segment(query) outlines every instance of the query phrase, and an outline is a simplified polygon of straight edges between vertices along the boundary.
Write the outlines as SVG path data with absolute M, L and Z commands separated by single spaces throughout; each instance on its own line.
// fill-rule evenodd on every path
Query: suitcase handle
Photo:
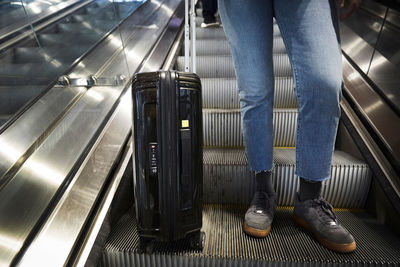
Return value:
M 190 166 L 192 155 L 191 132 L 191 128 L 185 129 L 180 129 L 181 138 L 180 136 L 181 142 L 181 173 L 180 177 L 181 181 L 180 181 L 182 189 L 181 196 L 181 207 L 184 211 L 186 209 L 190 209 L 193 207 L 192 198 L 192 193 L 193 195 L 192 188 L 193 184 L 192 183 L 192 177 L 191 172 L 192 166 Z
M 191 72 L 196 73 L 196 32 L 195 19 L 196 15 L 195 10 L 195 0 L 190 0 L 191 9 L 189 13 L 189 0 L 185 0 L 185 28 L 184 32 L 185 36 L 185 47 L 184 58 L 185 72 Z M 190 16 L 190 29 L 189 26 L 189 14 Z M 191 68 L 189 67 L 191 62 Z M 192 33 L 190 37 L 190 32 Z M 190 56 L 191 53 L 191 58 Z M 191 27 L 191 31 L 190 30 Z

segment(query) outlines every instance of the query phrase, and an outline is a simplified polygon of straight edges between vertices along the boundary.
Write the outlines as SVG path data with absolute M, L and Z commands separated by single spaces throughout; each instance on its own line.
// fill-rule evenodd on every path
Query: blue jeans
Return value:
M 221 18 L 231 49 L 238 82 L 244 139 L 248 161 L 251 169 L 255 171 L 268 170 L 273 169 L 273 132 L 272 119 L 274 88 L 273 65 L 272 61 L 273 17 L 275 17 L 288 53 L 292 67 L 295 86 L 295 92 L 298 102 L 298 113 L 296 144 L 296 175 L 309 180 L 320 181 L 329 178 L 332 157 L 340 113 L 339 101 L 341 96 L 342 78 L 342 69 L 341 52 L 337 32 L 337 20 L 335 2 L 326 0 L 219 0 L 219 10 Z

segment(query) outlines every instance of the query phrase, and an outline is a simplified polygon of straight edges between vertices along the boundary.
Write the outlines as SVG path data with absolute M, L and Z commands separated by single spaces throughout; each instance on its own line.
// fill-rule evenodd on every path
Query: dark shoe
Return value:
M 352 235 L 342 226 L 338 222 L 330 204 L 321 198 L 301 201 L 297 195 L 296 198 L 293 217 L 296 223 L 312 233 L 317 240 L 324 246 L 334 251 L 339 252 L 346 253 L 354 251 L 356 248 L 356 244 Z
M 277 204 L 275 195 L 270 196 L 266 193 L 261 191 L 257 191 L 254 195 L 251 203 L 245 215 L 243 227 L 244 232 L 249 235 L 255 237 L 266 237 L 271 229 L 271 225 L 274 215 Z
M 217 21 L 215 17 L 213 18 L 204 18 L 204 20 L 202 24 L 201 25 L 202 28 L 217 27 L 221 26 L 220 25 L 220 22 Z

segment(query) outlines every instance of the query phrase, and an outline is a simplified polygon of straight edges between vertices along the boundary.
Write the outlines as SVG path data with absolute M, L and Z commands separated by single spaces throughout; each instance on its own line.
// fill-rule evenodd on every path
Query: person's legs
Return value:
M 292 66 L 299 108 L 296 148 L 296 174 L 304 179 L 300 180 L 301 200 L 297 195 L 294 213 L 297 222 L 313 232 L 321 243 L 331 249 L 344 252 L 355 250 L 355 242 L 351 235 L 342 227 L 338 223 L 330 205 L 320 198 L 321 182 L 329 178 L 332 157 L 340 113 L 339 103 L 341 94 L 342 78 L 342 67 L 340 47 L 336 32 L 336 20 L 334 2 L 327 0 L 275 0 L 274 5 L 275 17 L 281 32 Z
M 251 235 L 260 237 L 266 236 L 269 232 L 276 205 L 275 194 L 272 187 L 271 172 L 273 165 L 273 133 L 272 118 L 274 84 L 272 58 L 272 38 L 273 24 L 272 1 L 256 0 L 252 1 L 240 0 L 219 0 L 219 12 L 231 49 L 238 82 L 241 110 L 243 135 L 249 167 L 256 172 L 256 191 L 249 209 L 246 213 L 244 227 L 245 232 Z
M 268 4 L 270 1 L 256 0 L 250 2 L 245 0 L 220 0 L 219 5 L 219 10 L 224 29 L 230 46 L 237 78 L 240 100 L 244 141 L 249 164 L 250 168 L 255 171 L 271 170 L 273 166 L 273 157 L 272 153 L 273 141 L 272 115 L 273 105 L 274 86 L 272 60 L 272 3 Z
M 218 7 L 217 0 L 202 0 L 203 9 L 202 12 L 203 18 L 204 20 L 202 24 L 201 23 L 201 27 L 219 26 L 219 24 L 216 20 L 215 15 L 217 11 Z

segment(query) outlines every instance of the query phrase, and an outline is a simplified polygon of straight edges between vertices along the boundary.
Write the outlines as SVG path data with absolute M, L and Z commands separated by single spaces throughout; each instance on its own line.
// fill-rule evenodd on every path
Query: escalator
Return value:
M 244 234 L 242 230 L 243 216 L 254 190 L 253 173 L 248 169 L 242 136 L 238 94 L 232 59 L 223 28 L 205 29 L 197 28 L 197 71 L 202 81 L 204 163 L 203 210 L 203 230 L 206 234 L 204 250 L 193 250 L 185 240 L 165 244 L 154 241 L 146 252 L 140 248 L 134 209 L 132 176 L 131 111 L 130 78 L 137 72 L 173 69 L 183 70 L 182 49 L 184 6 L 181 0 L 115 1 L 81 1 L 82 6 L 48 23 L 33 26 L 34 30 L 0 52 L 0 113 L 2 121 L 0 131 L 0 266 L 290 266 L 400 266 L 400 214 L 398 177 L 380 151 L 381 147 L 369 133 L 347 92 L 341 104 L 342 112 L 331 170 L 331 178 L 323 189 L 323 197 L 334 205 L 339 220 L 355 237 L 358 248 L 353 254 L 340 254 L 327 250 L 294 223 L 291 217 L 298 180 L 295 174 L 295 160 L 297 105 L 293 90 L 294 84 L 288 59 L 278 27 L 275 23 L 273 41 L 275 88 L 273 120 L 275 173 L 273 179 L 279 204 L 270 235 L 263 239 L 255 239 Z M 344 79 L 346 87 L 360 89 L 364 76 L 344 58 Z M 371 103 L 366 108 L 371 111 L 378 107 Z M 198 27 L 202 21 L 196 17 Z
M 339 221 L 352 233 L 357 242 L 357 250 L 350 254 L 341 254 L 330 251 L 319 244 L 307 233 L 298 227 L 291 218 L 295 192 L 298 186 L 298 179 L 295 175 L 295 142 L 297 111 L 297 105 L 293 90 L 293 83 L 289 61 L 276 24 L 274 26 L 274 43 L 273 52 L 275 83 L 273 122 L 274 126 L 274 157 L 275 169 L 273 180 L 278 199 L 278 207 L 270 235 L 263 239 L 252 238 L 244 234 L 242 230 L 243 217 L 254 190 L 253 175 L 248 168 L 243 143 L 238 95 L 234 69 L 228 45 L 222 28 L 202 29 L 198 18 L 197 23 L 197 74 L 201 77 L 203 102 L 204 188 L 203 231 L 207 234 L 203 251 L 191 250 L 185 240 L 167 244 L 154 242 L 150 251 L 143 252 L 139 245 L 140 240 L 137 233 L 134 209 L 130 210 L 122 216 L 112 229 L 102 255 L 100 266 L 299 266 L 398 266 L 400 262 L 400 240 L 396 233 L 370 214 L 366 208 L 369 195 L 372 190 L 373 173 L 360 152 L 350 149 L 353 142 L 348 136 L 347 128 L 341 122 L 338 139 L 332 162 L 331 177 L 323 188 L 322 196 L 335 207 Z M 175 67 L 179 70 L 184 71 L 184 57 L 178 56 Z

